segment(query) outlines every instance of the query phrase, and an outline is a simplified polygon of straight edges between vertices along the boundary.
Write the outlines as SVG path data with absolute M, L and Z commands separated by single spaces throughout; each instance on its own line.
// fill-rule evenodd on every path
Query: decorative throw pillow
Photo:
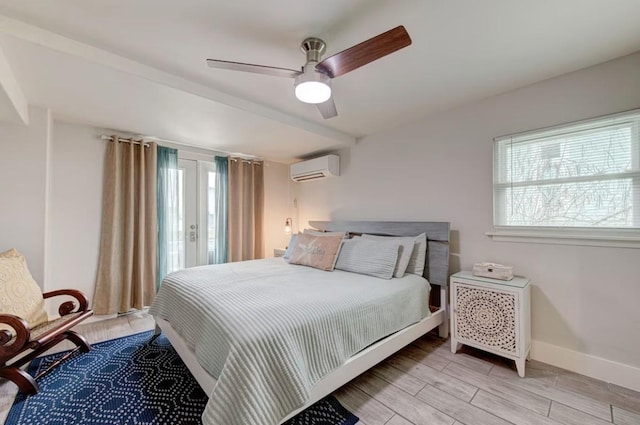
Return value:
M 0 254 L 0 312 L 17 316 L 27 321 L 30 328 L 32 328 L 48 321 L 48 317 L 44 308 L 44 301 L 41 289 L 33 279 L 29 271 L 25 257 L 16 250 L 12 249 Z M 6 329 L 11 330 L 11 328 L 5 325 L 0 325 L 0 329 Z
M 289 260 L 290 264 L 295 264 L 308 266 L 327 271 L 333 270 L 338 252 L 342 241 L 342 236 L 316 236 L 302 233 L 298 233 L 294 247 Z
M 419 276 L 423 276 L 426 257 L 427 247 L 427 241 L 426 234 L 422 233 L 414 238 L 415 239 L 415 243 L 413 251 L 411 258 L 407 267 L 406 273 L 410 273 L 415 274 Z
M 373 235 L 367 234 L 363 234 L 361 238 L 373 240 L 398 240 L 400 245 L 398 256 L 393 275 L 395 277 L 402 277 L 405 273 L 413 252 L 415 243 L 415 237 L 406 237 L 384 236 Z
M 397 240 L 373 240 L 361 238 L 344 240 L 335 267 L 337 269 L 386 279 L 390 279 L 393 275 L 397 260 L 400 242 Z

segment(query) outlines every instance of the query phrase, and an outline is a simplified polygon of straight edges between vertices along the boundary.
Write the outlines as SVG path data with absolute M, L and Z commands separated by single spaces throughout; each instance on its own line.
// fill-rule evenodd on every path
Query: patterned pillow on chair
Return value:
M 44 301 L 41 289 L 31 276 L 25 257 L 16 250 L 13 249 L 0 253 L 0 313 L 15 315 L 27 321 L 31 329 L 48 321 L 47 313 L 44 308 Z M 0 329 L 11 329 L 8 327 L 0 324 Z

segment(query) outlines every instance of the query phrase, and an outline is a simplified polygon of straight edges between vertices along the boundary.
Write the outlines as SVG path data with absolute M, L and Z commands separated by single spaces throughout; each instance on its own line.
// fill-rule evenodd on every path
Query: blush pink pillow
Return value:
M 343 237 L 342 235 L 330 236 L 316 236 L 302 233 L 298 233 L 295 246 L 289 260 L 289 264 L 295 264 L 313 267 L 322 270 L 329 271 L 333 270 Z

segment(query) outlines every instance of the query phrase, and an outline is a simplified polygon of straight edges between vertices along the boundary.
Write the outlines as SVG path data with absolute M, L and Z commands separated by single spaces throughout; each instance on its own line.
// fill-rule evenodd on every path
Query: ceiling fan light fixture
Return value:
M 306 55 L 306 62 L 301 71 L 292 69 L 215 59 L 207 59 L 207 63 L 210 67 L 238 71 L 249 72 L 287 78 L 294 78 L 294 91 L 297 99 L 305 103 L 315 104 L 324 119 L 328 119 L 337 116 L 336 106 L 332 96 L 331 80 L 395 52 L 412 44 L 411 38 L 404 27 L 401 25 L 380 34 L 324 59 L 322 57 L 326 50 L 326 43 L 321 39 L 312 36 L 304 39 L 300 46 L 301 50 Z
M 326 75 L 317 71 L 311 67 L 307 66 L 302 74 L 297 77 L 294 82 L 295 92 L 297 99 L 303 102 L 312 104 L 325 103 L 331 96 L 330 78 Z

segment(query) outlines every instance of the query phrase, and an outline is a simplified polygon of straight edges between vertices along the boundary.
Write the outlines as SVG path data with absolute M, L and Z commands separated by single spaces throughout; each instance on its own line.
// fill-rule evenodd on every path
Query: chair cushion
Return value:
M 46 323 L 48 319 L 47 314 L 44 308 L 44 301 L 41 290 L 30 274 L 25 257 L 16 250 L 13 249 L 0 253 L 0 313 L 14 315 L 26 320 L 31 329 L 41 324 Z M 10 327 L 0 324 L 0 329 L 8 329 L 14 332 Z
M 47 322 L 32 329 L 31 334 L 31 340 L 36 340 L 46 333 L 61 326 L 62 325 L 72 320 L 85 313 L 83 312 L 77 312 L 57 318 L 51 321 Z

